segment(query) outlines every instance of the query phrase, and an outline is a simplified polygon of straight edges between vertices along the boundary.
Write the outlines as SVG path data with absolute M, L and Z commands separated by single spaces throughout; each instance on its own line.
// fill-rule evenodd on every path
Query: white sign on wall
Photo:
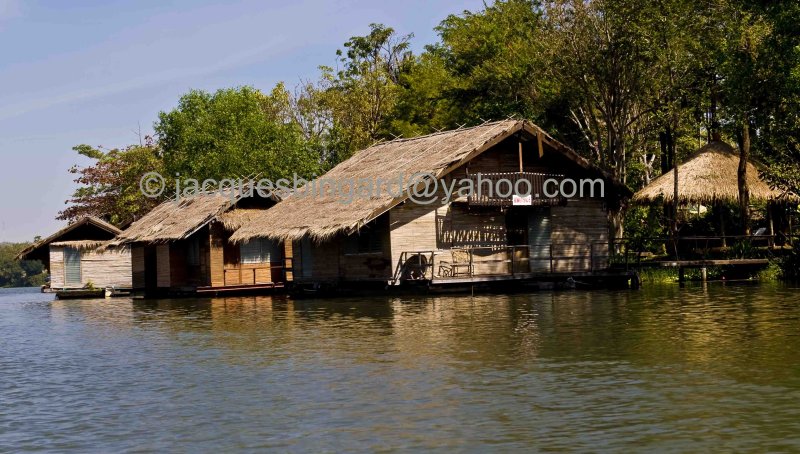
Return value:
M 515 206 L 528 206 L 532 205 L 532 194 L 531 196 L 530 194 L 526 196 L 514 195 L 512 200 L 512 204 Z

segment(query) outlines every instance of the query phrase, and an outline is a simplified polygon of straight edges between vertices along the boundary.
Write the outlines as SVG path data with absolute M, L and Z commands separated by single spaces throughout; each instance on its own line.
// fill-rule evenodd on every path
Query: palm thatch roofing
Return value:
M 49 236 L 36 242 L 19 252 L 15 258 L 18 260 L 40 260 L 48 267 L 49 259 L 49 251 L 48 246 L 52 243 L 68 241 L 82 241 L 86 240 L 99 241 L 108 240 L 121 233 L 121 230 L 113 225 L 93 216 L 87 216 L 73 222 Z
M 729 144 L 719 141 L 714 141 L 704 146 L 689 160 L 678 166 L 678 195 L 679 203 L 710 203 L 715 201 L 738 202 L 738 176 L 739 156 Z M 634 194 L 633 201 L 643 203 L 661 201 L 671 203 L 674 199 L 674 169 L 654 179 L 651 183 Z M 792 196 L 783 191 L 772 188 L 760 176 L 763 166 L 749 161 L 747 167 L 747 180 L 751 200 L 760 202 Z
M 171 200 L 162 203 L 133 223 L 115 239 L 110 243 L 114 245 L 136 243 L 162 243 L 186 239 L 225 213 L 231 211 L 238 211 L 235 207 L 242 199 L 255 195 L 247 190 L 236 190 L 199 192 L 190 196 L 184 197 L 177 201 Z M 277 196 L 273 193 L 269 199 L 276 202 Z
M 439 179 L 514 134 L 520 134 L 527 139 L 540 137 L 545 147 L 561 153 L 579 166 L 597 173 L 620 189 L 620 193 L 629 196 L 631 192 L 609 174 L 594 166 L 568 147 L 558 142 L 531 122 L 524 120 L 505 120 L 485 123 L 474 127 L 445 131 L 408 139 L 398 139 L 374 145 L 357 153 L 305 187 L 287 197 L 271 209 L 255 214 L 230 236 L 232 241 L 239 242 L 258 237 L 265 237 L 282 240 L 295 240 L 307 236 L 319 242 L 340 232 L 351 233 L 409 198 L 408 190 L 413 184 L 409 180 L 403 191 L 369 190 L 367 196 L 360 196 L 348 202 L 346 195 L 350 187 L 360 195 L 365 187 L 401 175 L 410 180 L 413 175 L 426 174 Z M 341 182 L 341 192 L 324 182 Z
M 94 240 L 75 240 L 73 241 L 59 241 L 51 243 L 51 246 L 64 247 L 68 247 L 80 250 L 81 251 L 86 251 L 90 250 L 97 251 L 102 251 L 106 250 L 109 245 L 111 240 L 102 241 Z

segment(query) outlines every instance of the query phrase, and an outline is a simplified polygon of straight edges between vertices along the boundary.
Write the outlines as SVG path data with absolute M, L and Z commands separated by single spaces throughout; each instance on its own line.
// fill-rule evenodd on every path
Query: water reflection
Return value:
M 800 447 L 800 407 L 800 298 L 796 289 L 779 286 L 711 286 L 647 288 L 640 291 L 535 293 L 524 295 L 503 295 L 301 300 L 270 296 L 161 300 L 52 301 L 38 294 L 0 295 L 5 314 L 0 320 L 0 367 L 3 371 L 0 395 L 0 450 L 49 449 L 207 449 L 260 448 L 314 450 L 384 449 L 394 447 L 425 449 L 561 449 L 782 450 Z

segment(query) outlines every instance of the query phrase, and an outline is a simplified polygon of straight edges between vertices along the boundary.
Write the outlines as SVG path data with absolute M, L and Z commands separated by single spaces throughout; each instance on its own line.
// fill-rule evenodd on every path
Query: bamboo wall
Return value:
M 138 244 L 134 244 L 131 248 L 132 274 L 132 284 L 134 289 L 143 289 L 146 287 L 145 268 L 145 246 Z
M 592 246 L 594 254 L 600 256 L 608 256 L 608 230 L 607 215 L 601 198 L 569 199 L 566 206 L 551 207 L 552 242 L 554 243 L 553 256 L 572 256 L 581 255 L 580 259 L 562 259 L 554 261 L 554 267 L 556 271 L 589 271 L 592 266 L 590 259 L 591 253 L 589 243 L 597 243 Z M 608 263 L 606 259 L 596 258 L 594 266 L 596 270 L 606 267 Z
M 64 276 L 64 247 L 50 245 L 50 258 L 51 288 L 55 289 L 68 288 L 83 288 L 89 283 L 99 288 L 109 287 L 124 288 L 132 288 L 132 265 L 130 248 L 124 247 L 110 249 L 100 252 L 89 250 L 81 250 L 81 284 L 66 286 Z
M 264 284 L 284 281 L 284 273 L 283 269 L 284 263 L 283 257 L 276 258 L 269 263 L 247 264 L 241 263 L 240 250 L 239 245 L 229 242 L 230 233 L 226 231 L 221 223 L 213 223 L 209 226 L 208 245 L 208 264 L 210 286 L 217 287 Z M 282 251 L 286 254 L 287 247 L 285 245 Z M 288 250 L 291 255 L 290 244 Z
M 158 288 L 171 288 L 170 251 L 169 244 L 160 244 L 156 246 L 156 284 Z

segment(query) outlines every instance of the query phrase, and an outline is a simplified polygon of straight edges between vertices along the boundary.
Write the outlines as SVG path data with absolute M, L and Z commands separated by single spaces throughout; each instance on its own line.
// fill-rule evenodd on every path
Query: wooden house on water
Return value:
M 235 243 L 265 238 L 292 243 L 294 286 L 302 288 L 387 286 L 414 282 L 433 287 L 473 285 L 480 283 L 542 282 L 608 280 L 626 282 L 630 275 L 609 270 L 608 209 L 631 195 L 627 188 L 528 121 L 507 120 L 417 137 L 380 143 L 359 152 L 269 210 L 255 214 L 230 237 Z M 597 194 L 579 196 L 568 183 L 563 193 L 552 195 L 565 179 L 593 184 Z M 423 191 L 408 192 L 410 188 L 421 188 L 420 176 L 436 181 L 436 200 L 433 204 L 418 197 Z M 466 179 L 487 186 L 481 191 L 465 191 L 447 197 L 445 188 L 464 187 Z M 525 180 L 518 188 L 532 189 L 525 198 L 509 192 L 509 185 Z M 501 179 L 507 182 L 501 193 Z
M 85 217 L 72 223 L 48 237 L 37 242 L 19 253 L 16 259 L 23 260 L 40 260 L 50 274 L 50 290 L 55 291 L 68 291 L 93 287 L 99 289 L 112 288 L 116 290 L 130 290 L 132 285 L 130 248 L 123 246 L 107 247 L 109 241 L 122 232 L 113 225 L 94 217 Z
M 234 245 L 228 241 L 231 232 L 254 214 L 273 206 L 278 200 L 276 196 L 260 197 L 256 190 L 228 194 L 224 191 L 205 192 L 163 203 L 134 223 L 114 240 L 114 244 L 127 245 L 131 247 L 133 287 L 135 292 L 150 296 L 182 294 L 236 292 L 282 288 L 291 275 L 285 272 L 283 242 L 260 238 Z

